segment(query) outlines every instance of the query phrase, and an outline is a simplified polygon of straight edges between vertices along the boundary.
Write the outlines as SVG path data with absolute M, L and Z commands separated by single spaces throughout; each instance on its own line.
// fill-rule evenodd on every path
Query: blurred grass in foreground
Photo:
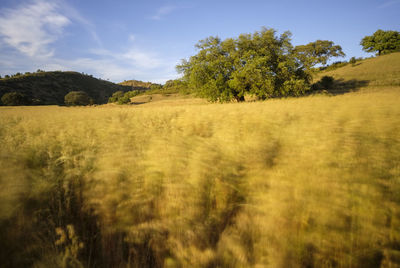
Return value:
M 74 108 L 60 107 L 0 107 L 0 262 L 2 267 L 308 267 L 400 267 L 400 93 L 396 87 L 333 97 L 318 96 L 296 99 L 273 100 L 259 103 L 189 105 L 154 107 L 124 107 L 114 106 Z

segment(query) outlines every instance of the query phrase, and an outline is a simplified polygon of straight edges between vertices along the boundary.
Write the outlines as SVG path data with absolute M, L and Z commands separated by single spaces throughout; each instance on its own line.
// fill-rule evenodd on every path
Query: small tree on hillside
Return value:
M 31 104 L 31 100 L 25 95 L 21 93 L 17 92 L 9 92 L 11 93 L 6 93 L 2 96 L 1 100 L 4 105 L 10 106 L 14 106 L 27 105 Z
M 366 36 L 361 40 L 360 44 L 363 48 L 364 51 L 369 52 L 377 52 L 378 55 L 385 54 L 397 51 L 400 51 L 400 33 L 397 31 L 390 31 L 378 30 L 371 36 Z
M 70 91 L 64 98 L 65 104 L 69 106 L 84 105 L 88 105 L 93 103 L 93 100 L 89 97 L 87 93 L 82 91 Z
M 357 61 L 358 60 L 354 57 L 352 57 L 351 59 L 350 57 L 349 63 L 353 64 L 351 65 L 354 66 Z

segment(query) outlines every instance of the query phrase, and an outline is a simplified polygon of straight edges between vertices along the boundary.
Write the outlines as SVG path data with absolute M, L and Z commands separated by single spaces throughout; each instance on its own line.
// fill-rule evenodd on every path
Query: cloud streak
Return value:
M 30 57 L 51 57 L 55 51 L 48 46 L 55 42 L 62 34 L 64 28 L 71 23 L 70 19 L 58 12 L 58 5 L 55 3 L 46 2 L 41 0 L 35 0 L 35 1 L 19 6 L 14 9 L 2 9 L 0 15 L 0 36 L 2 43 L 7 45 Z
M 98 59 L 78 59 L 74 61 L 74 66 L 79 67 L 90 67 L 103 78 L 109 78 L 114 81 L 119 81 L 124 80 L 127 76 L 134 80 L 138 77 L 143 77 L 140 79 L 146 79 L 153 82 L 162 83 L 169 79 L 177 77 L 175 70 L 174 64 L 176 60 L 163 58 L 159 55 L 155 53 L 146 51 L 133 46 L 120 53 L 113 52 L 105 49 L 95 49 L 91 50 L 92 55 L 97 55 Z M 156 79 L 151 76 L 154 72 L 164 74 Z
M 380 9 L 387 8 L 397 4 L 400 4 L 400 0 L 394 0 L 386 2 L 379 6 Z
M 175 10 L 178 9 L 174 6 L 164 6 L 160 8 L 159 8 L 154 15 L 150 17 L 153 20 L 161 20 L 162 18 L 163 17 L 169 14 Z

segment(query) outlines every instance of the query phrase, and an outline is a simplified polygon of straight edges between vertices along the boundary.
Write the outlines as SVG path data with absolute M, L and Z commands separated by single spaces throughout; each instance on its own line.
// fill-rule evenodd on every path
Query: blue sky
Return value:
M 40 69 L 48 71 L 55 70 L 72 70 L 86 73 L 115 82 L 133 79 L 162 83 L 167 80 L 179 77 L 175 70 L 175 66 L 180 60 L 196 53 L 194 45 L 200 40 L 210 36 L 218 36 L 222 38 L 235 37 L 242 33 L 252 33 L 264 27 L 273 28 L 280 33 L 289 30 L 292 34 L 293 45 L 305 44 L 320 39 L 333 41 L 342 47 L 348 58 L 372 55 L 363 52 L 359 43 L 363 36 L 370 35 L 378 29 L 400 31 L 400 0 L 339 0 L 335 1 L 315 0 L 273 0 L 240 0 L 150 0 L 146 1 L 132 0 L 0 0 L 0 75 L 12 74 L 18 72 L 30 72 Z

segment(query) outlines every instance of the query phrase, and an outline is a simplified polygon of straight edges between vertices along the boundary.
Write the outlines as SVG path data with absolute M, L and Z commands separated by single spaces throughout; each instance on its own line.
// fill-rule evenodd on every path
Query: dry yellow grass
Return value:
M 400 91 L 395 87 L 352 93 L 336 97 L 314 96 L 252 103 L 183 105 L 106 106 L 73 108 L 61 107 L 0 107 L 0 155 L 0 238 L 0 257 L 5 266 L 31 265 L 42 266 L 82 265 L 91 267 L 399 267 L 400 257 Z M 60 238 L 58 234 L 67 234 L 72 227 L 75 235 L 69 240 Z
M 176 93 L 172 94 L 157 94 L 145 95 L 141 95 L 131 98 L 131 104 L 136 105 L 157 106 L 175 106 L 186 105 L 205 104 L 208 102 L 204 99 L 196 98 L 190 95 L 184 95 Z

